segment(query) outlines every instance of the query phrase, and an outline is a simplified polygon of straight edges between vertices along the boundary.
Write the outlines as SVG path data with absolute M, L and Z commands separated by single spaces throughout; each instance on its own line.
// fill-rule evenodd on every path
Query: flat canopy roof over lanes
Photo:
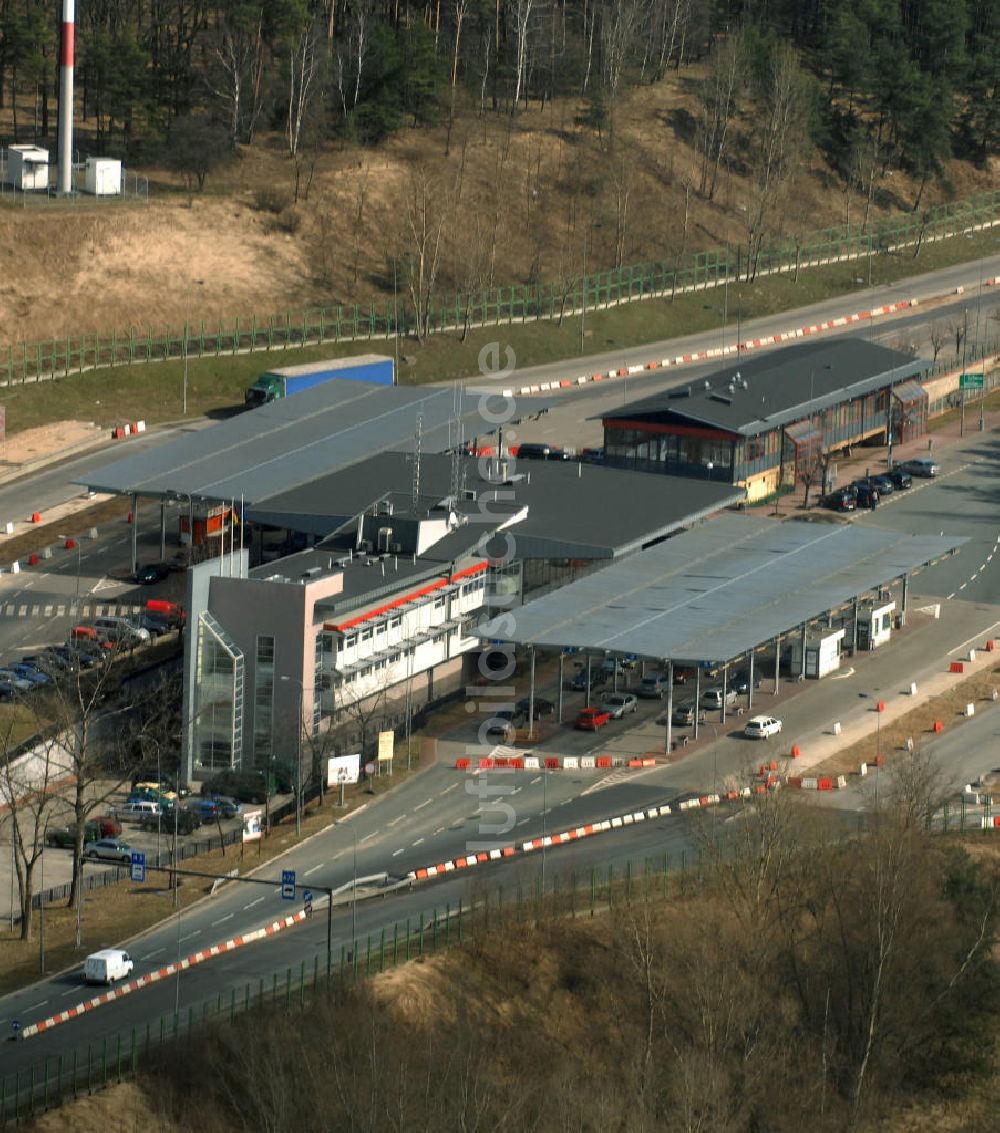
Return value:
M 519 558 L 613 558 L 638 550 L 641 546 L 745 498 L 745 492 L 726 483 L 657 476 L 574 462 L 506 461 L 509 472 L 519 478 L 506 483 L 493 462 L 471 457 L 460 465 L 462 487 L 482 500 L 483 512 L 490 513 L 499 501 L 528 505 L 528 516 L 511 529 Z M 246 512 L 248 520 L 325 536 L 382 498 L 410 494 L 413 475 L 412 460 L 402 453 L 384 452 L 288 492 L 261 500 Z M 421 493 L 444 498 L 451 489 L 453 469 L 451 457 L 431 454 L 421 461 Z
M 966 537 L 913 535 L 851 524 L 815 524 L 727 514 L 568 585 L 474 630 L 479 637 L 526 644 L 614 651 L 652 658 L 723 664 L 879 586 L 954 552 Z
M 89 472 L 77 482 L 94 491 L 155 497 L 179 497 L 222 502 L 244 499 L 246 504 L 285 491 L 361 461 L 384 449 L 411 451 L 415 446 L 417 416 L 421 416 L 421 450 L 440 453 L 459 442 L 454 418 L 461 418 L 468 436 L 483 435 L 492 428 L 482 417 L 482 395 L 457 394 L 453 387 L 426 389 L 383 386 L 340 378 L 238 415 L 211 427 L 187 433 L 155 450 L 144 450 Z M 531 402 L 530 413 L 545 411 L 547 403 Z

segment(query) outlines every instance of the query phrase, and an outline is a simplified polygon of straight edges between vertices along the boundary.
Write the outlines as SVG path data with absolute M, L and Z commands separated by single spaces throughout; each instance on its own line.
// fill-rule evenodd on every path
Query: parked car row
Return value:
M 886 473 L 859 478 L 850 484 L 835 490 L 824 497 L 822 503 L 832 510 L 844 512 L 854 510 L 858 507 L 875 507 L 882 496 L 889 495 L 898 490 L 905 490 L 911 487 L 913 474 L 906 465 L 924 465 L 923 461 L 913 461 L 903 465 L 895 466 Z M 914 473 L 918 475 L 935 475 L 937 471 Z
M 0 667 L 0 701 L 10 700 L 48 685 L 64 676 L 95 668 L 120 651 L 133 649 L 179 627 L 184 619 L 183 611 L 172 602 L 157 602 L 159 609 L 148 609 L 133 617 L 105 616 L 96 618 L 92 625 L 77 625 L 72 628 L 65 643 L 46 646 L 33 653 Z

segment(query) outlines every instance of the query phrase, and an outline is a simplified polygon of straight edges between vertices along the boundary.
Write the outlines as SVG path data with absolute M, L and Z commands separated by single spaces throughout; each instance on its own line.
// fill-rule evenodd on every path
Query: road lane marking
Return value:
M 531 780 L 530 781 L 530 785 L 533 785 L 541 781 L 542 776 L 537 776 Z
M 252 908 L 263 901 L 264 897 L 262 896 L 252 901 L 243 907 L 244 911 Z
M 76 987 L 71 987 L 62 993 L 61 992 L 61 997 L 65 997 L 73 994 L 80 995 L 80 989 Z
M 405 852 L 405 848 L 400 848 L 393 852 L 392 857 L 396 857 Z
M 377 835 L 376 832 L 373 832 L 363 838 L 359 841 L 359 845 L 363 845 L 378 836 Z
M 304 877 L 308 877 L 313 873 L 322 868 L 325 863 L 322 862 L 317 864 L 309 869 L 304 871 L 303 874 Z
M 179 943 L 186 941 L 200 934 L 201 930 L 196 930 L 191 933 L 186 935 L 179 938 Z
M 387 823 L 387 827 L 391 828 L 407 816 L 405 813 Z
M 434 831 L 432 836 L 435 836 L 445 831 L 445 826 L 440 826 Z
M 414 809 L 419 810 L 429 805 L 434 801 L 432 798 L 428 798 L 423 802 L 417 805 Z
M 162 953 L 165 949 L 160 948 L 146 954 L 140 958 L 141 961 L 145 961 L 150 959 Z
M 422 837 L 413 842 L 411 846 L 416 847 L 422 844 L 426 840 Z
M 28 1012 L 33 1011 L 38 1008 L 45 1006 L 49 1002 L 47 998 L 46 1000 L 40 1002 L 25 1008 L 24 1010 Z
M 215 927 L 231 919 L 235 914 L 231 913 L 211 923 L 211 927 Z
M 455 789 L 460 785 L 457 782 L 452 784 L 443 791 L 442 790 L 442 795 L 446 794 Z
M 528 818 L 527 818 L 520 820 L 517 824 L 518 826 L 522 826 L 528 823 L 531 820 Z

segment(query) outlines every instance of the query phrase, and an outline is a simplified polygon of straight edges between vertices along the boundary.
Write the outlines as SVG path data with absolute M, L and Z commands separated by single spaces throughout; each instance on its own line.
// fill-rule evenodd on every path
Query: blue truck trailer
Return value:
M 364 355 L 321 361 L 269 370 L 259 376 L 245 392 L 245 403 L 247 408 L 252 408 L 287 397 L 332 380 L 350 380 L 382 385 L 394 385 L 394 368 L 392 358 L 375 355 Z

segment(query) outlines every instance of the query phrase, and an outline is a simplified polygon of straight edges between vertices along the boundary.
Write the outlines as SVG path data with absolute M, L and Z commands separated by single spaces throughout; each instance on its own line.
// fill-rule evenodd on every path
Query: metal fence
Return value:
M 209 1024 L 235 1021 L 238 1016 L 276 1006 L 285 1011 L 305 1007 L 311 997 L 328 989 L 342 988 L 439 949 L 461 945 L 479 934 L 510 925 L 522 925 L 552 918 L 589 916 L 646 895 L 684 894 L 693 881 L 701 882 L 703 873 L 701 857 L 690 862 L 683 851 L 673 862 L 668 854 L 592 869 L 584 875 L 553 875 L 543 891 L 540 877 L 531 885 L 495 886 L 473 902 L 463 901 L 391 923 L 333 952 L 316 952 L 311 962 L 283 968 L 188 1007 L 185 1011 L 165 1015 L 63 1054 L 47 1057 L 20 1071 L 0 1077 L 0 1124 L 16 1124 L 67 1100 L 127 1079 L 155 1064 L 156 1051 L 165 1044 L 188 1037 Z
M 0 351 L 0 383 L 23 383 L 94 369 L 191 357 L 220 356 L 331 343 L 388 340 L 415 330 L 414 312 L 390 298 L 376 302 L 315 308 L 264 317 L 239 315 L 232 323 L 199 321 L 196 326 L 158 329 L 151 326 L 16 345 Z M 426 314 L 427 335 L 469 327 L 498 326 L 559 319 L 579 312 L 718 287 L 747 278 L 746 254 L 740 246 L 728 246 L 656 262 L 627 265 L 615 270 L 555 282 L 499 287 L 482 293 L 444 295 Z M 912 217 L 878 220 L 866 230 L 859 225 L 831 226 L 761 250 L 755 276 L 794 273 L 813 266 L 866 259 L 895 250 L 987 228 L 1000 223 L 1000 189 L 939 206 Z

